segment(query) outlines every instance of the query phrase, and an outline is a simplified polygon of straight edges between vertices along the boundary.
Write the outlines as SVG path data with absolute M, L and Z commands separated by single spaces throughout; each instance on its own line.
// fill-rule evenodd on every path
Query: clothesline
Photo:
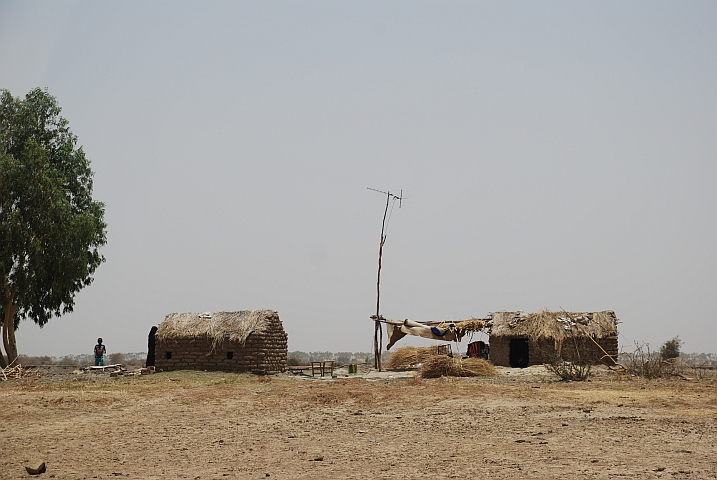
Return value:
M 381 316 L 372 316 L 371 319 L 385 324 L 389 340 L 386 348 L 389 350 L 394 344 L 407 335 L 411 335 L 429 339 L 447 341 L 460 341 L 467 332 L 474 332 L 489 328 L 492 324 L 491 320 L 474 318 L 465 320 L 451 321 L 429 321 L 419 322 L 406 319 L 402 321 L 386 319 Z

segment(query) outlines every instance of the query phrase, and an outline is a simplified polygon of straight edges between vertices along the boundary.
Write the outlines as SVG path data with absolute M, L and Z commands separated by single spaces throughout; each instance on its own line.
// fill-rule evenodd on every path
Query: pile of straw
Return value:
M 498 373 L 493 364 L 483 359 L 478 358 L 456 359 L 446 356 L 435 355 L 425 360 L 422 365 L 419 373 L 422 378 L 438 378 L 443 376 L 464 377 L 487 376 L 496 376 Z
M 491 362 L 479 358 L 455 359 L 445 355 L 439 355 L 437 346 L 427 347 L 421 347 L 405 346 L 394 351 L 386 364 L 386 370 L 408 370 L 420 365 L 419 373 L 422 378 L 437 378 L 443 376 L 467 377 L 482 376 L 494 376 L 499 374 Z
M 277 312 L 270 310 L 202 313 L 175 313 L 167 315 L 165 319 L 159 326 L 156 335 L 158 341 L 170 340 L 191 337 L 205 337 L 212 340 L 214 346 L 221 344 L 224 340 L 237 341 L 243 344 L 251 333 L 262 333 L 272 318 L 278 316 Z
M 416 364 L 422 363 L 427 359 L 433 356 L 437 356 L 437 346 L 427 347 L 423 347 L 405 346 L 394 351 L 391 355 L 385 366 L 386 369 L 395 371 L 408 370 L 414 368 Z

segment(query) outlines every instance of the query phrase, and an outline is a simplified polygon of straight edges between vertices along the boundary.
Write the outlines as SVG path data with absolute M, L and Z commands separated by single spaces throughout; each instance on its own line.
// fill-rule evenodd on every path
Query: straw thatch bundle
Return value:
M 425 360 L 420 369 L 420 376 L 423 378 L 438 378 L 444 376 L 464 377 L 485 376 L 496 376 L 498 373 L 494 366 L 489 362 L 481 358 L 456 359 L 446 356 L 440 355 L 435 355 Z
M 461 360 L 462 368 L 466 371 L 472 372 L 476 376 L 498 376 L 498 371 L 495 367 L 490 361 L 479 358 L 469 358 Z
M 386 364 L 386 369 L 396 371 L 412 369 L 417 364 L 423 363 L 427 359 L 433 356 L 437 355 L 437 346 L 427 347 L 404 346 L 394 351 L 390 357 Z
M 199 338 L 204 337 L 211 341 L 214 349 L 225 340 L 234 341 L 244 344 L 251 333 L 262 333 L 270 322 L 278 318 L 277 312 L 270 310 L 200 313 L 174 313 L 167 315 L 164 321 L 160 324 L 156 333 L 156 338 L 158 342 L 183 338 Z
M 554 340 L 556 344 L 560 344 L 569 336 L 590 336 L 594 338 L 602 338 L 617 335 L 617 319 L 615 313 L 610 310 L 591 313 L 555 311 L 542 310 L 536 313 L 526 314 L 519 312 L 497 312 L 493 314 L 493 324 L 491 328 L 491 336 L 524 337 L 536 340 L 549 339 Z
M 493 376 L 498 374 L 492 363 L 480 358 L 455 359 L 443 354 L 438 354 L 437 346 L 423 347 L 406 346 L 396 350 L 386 363 L 386 370 L 409 370 L 420 364 L 419 374 L 425 378 L 435 378 L 443 376 L 457 376 L 461 377 L 484 376 Z
M 474 317 L 466 320 L 460 320 L 456 322 L 451 322 L 455 324 L 456 329 L 460 330 L 464 333 L 469 332 L 477 332 L 481 331 L 486 328 L 491 326 L 491 321 L 489 320 Z

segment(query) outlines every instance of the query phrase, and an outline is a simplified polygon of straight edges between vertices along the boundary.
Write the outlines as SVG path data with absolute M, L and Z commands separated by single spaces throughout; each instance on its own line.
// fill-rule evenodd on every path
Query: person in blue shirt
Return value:
M 104 366 L 104 354 L 106 354 L 106 348 L 103 342 L 103 338 L 98 338 L 98 344 L 94 348 L 95 362 L 95 366 Z

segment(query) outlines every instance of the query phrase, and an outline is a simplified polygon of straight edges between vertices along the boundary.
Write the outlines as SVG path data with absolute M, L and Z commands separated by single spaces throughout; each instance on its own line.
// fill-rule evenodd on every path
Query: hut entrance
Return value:
M 509 362 L 511 367 L 516 368 L 524 368 L 528 366 L 529 362 L 528 338 L 512 338 L 510 341 Z

